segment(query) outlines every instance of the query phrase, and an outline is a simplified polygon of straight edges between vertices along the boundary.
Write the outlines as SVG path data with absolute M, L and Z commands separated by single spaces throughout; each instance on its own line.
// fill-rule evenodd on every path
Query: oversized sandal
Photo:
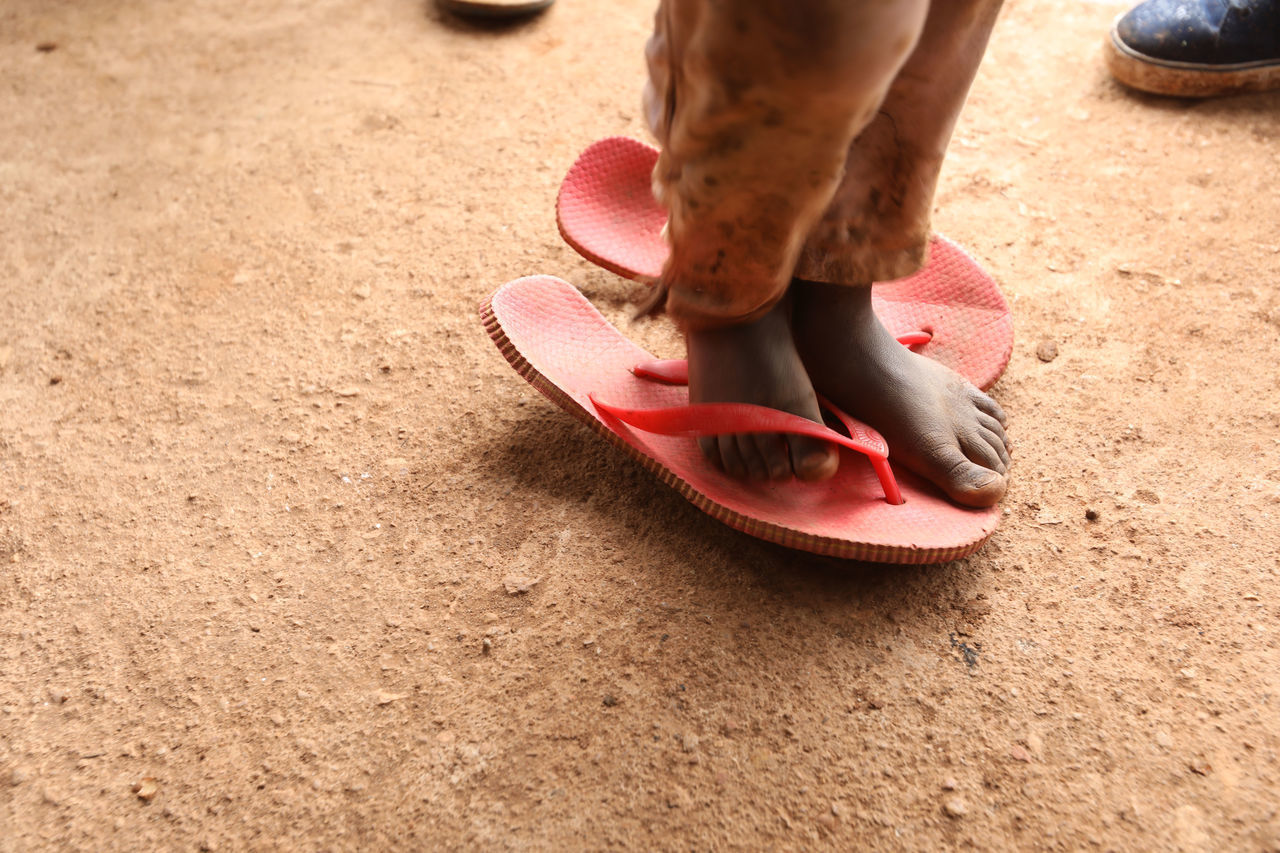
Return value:
M 797 416 L 745 404 L 689 405 L 682 362 L 660 362 L 623 336 L 570 284 L 551 276 L 532 276 L 507 283 L 483 302 L 480 313 L 486 329 L 508 362 L 539 391 L 633 457 L 709 515 L 745 533 L 792 548 L 838 557 L 894 563 L 923 564 L 952 560 L 971 554 L 993 533 L 999 518 L 999 508 L 975 509 L 957 506 L 933 485 L 904 470 L 893 470 L 882 438 L 874 430 L 835 411 L 849 434 L 842 434 Z M 731 478 L 707 461 L 690 435 L 759 432 L 796 432 L 823 437 L 845 449 L 837 475 L 824 482 L 745 482 Z

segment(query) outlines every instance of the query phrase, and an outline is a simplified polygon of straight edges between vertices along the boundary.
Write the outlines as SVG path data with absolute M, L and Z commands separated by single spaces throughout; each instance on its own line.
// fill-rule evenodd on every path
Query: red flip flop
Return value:
M 873 285 L 873 303 L 880 320 L 900 339 L 914 335 L 912 349 L 953 369 L 985 391 L 1000 377 L 1011 356 L 1013 333 L 1011 312 L 995 281 L 959 247 L 942 236 L 934 236 L 927 267 L 908 278 Z M 659 151 L 630 137 L 609 137 L 588 147 L 570 170 L 557 194 L 557 220 L 561 236 L 582 256 L 617 275 L 649 282 L 659 277 L 669 251 L 662 232 L 667 215 L 652 196 L 651 176 Z
M 931 484 L 888 463 L 886 443 L 874 430 L 828 407 L 844 425 L 847 436 L 793 415 L 755 406 L 733 404 L 689 405 L 682 362 L 660 362 L 619 333 L 574 286 L 548 275 L 515 280 L 498 289 L 480 307 L 485 328 L 509 363 L 540 392 L 629 454 L 706 513 L 740 531 L 788 547 L 836 557 L 906 564 L 927 564 L 957 559 L 975 551 L 993 532 L 999 519 L 999 508 L 972 509 L 956 506 Z M 742 482 L 729 477 L 704 459 L 692 435 L 761 432 L 800 432 L 825 438 L 844 448 L 837 476 L 821 483 Z

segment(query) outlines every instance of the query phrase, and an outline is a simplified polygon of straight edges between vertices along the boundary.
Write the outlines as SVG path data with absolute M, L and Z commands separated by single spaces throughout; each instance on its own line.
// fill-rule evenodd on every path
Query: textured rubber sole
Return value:
M 1124 85 L 1149 93 L 1178 97 L 1199 98 L 1267 91 L 1280 89 L 1280 61 L 1220 66 L 1172 62 L 1147 56 L 1128 47 L 1113 28 L 1104 51 L 1107 66 L 1111 74 Z
M 1000 518 L 999 508 L 973 509 L 956 506 L 932 485 L 906 471 L 894 470 L 907 503 L 897 506 L 885 502 L 879 481 L 865 457 L 844 451 L 836 478 L 820 483 L 761 483 L 736 481 L 707 462 L 693 439 L 641 433 L 598 411 L 589 395 L 622 407 L 647 408 L 688 405 L 687 388 L 649 382 L 632 374 L 631 369 L 654 358 L 615 329 L 574 286 L 548 275 L 518 279 L 498 289 L 480 305 L 480 315 L 486 330 L 510 365 L 545 396 L 625 452 L 708 515 L 744 533 L 794 549 L 842 558 L 901 564 L 930 564 L 958 559 L 976 551 L 994 531 Z

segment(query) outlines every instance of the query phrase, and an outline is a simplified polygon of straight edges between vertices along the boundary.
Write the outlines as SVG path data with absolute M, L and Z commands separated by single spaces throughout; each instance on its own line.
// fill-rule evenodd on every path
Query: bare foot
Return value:
M 871 289 L 797 281 L 792 284 L 794 340 L 815 387 L 845 411 L 877 429 L 887 440 L 892 458 L 937 485 L 956 503 L 977 507 L 993 506 L 1005 493 L 1010 460 L 1004 413 L 996 402 L 953 371 L 900 345 L 876 318 L 871 305 Z
M 813 389 L 793 341 L 786 299 L 764 316 L 754 322 L 712 330 L 690 331 L 687 335 L 689 362 L 689 391 L 691 403 L 730 402 L 756 404 L 796 414 L 821 423 L 820 411 Z M 728 473 L 741 479 L 786 480 L 794 475 L 809 482 L 832 477 L 838 468 L 838 452 L 831 444 L 812 438 L 774 434 L 727 435 L 698 439 L 704 455 Z

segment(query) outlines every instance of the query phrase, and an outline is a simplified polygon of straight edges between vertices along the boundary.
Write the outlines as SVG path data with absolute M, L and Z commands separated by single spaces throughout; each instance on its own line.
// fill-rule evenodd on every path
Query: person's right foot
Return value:
M 954 501 L 965 506 L 984 507 L 993 505 L 1005 494 L 1010 456 L 1004 428 L 1005 416 L 997 403 L 953 371 L 900 345 L 873 313 L 870 286 L 844 286 L 797 281 L 791 287 L 795 302 L 793 325 L 796 344 L 815 387 L 840 408 L 879 431 L 888 444 L 891 458 L 940 487 Z
M 748 403 L 785 411 L 822 423 L 819 405 L 792 338 L 788 306 L 785 299 L 760 319 L 748 323 L 716 329 L 687 332 L 690 403 Z M 699 443 L 705 457 L 734 477 L 757 480 L 785 480 L 795 476 L 804 481 L 826 480 L 835 474 L 839 463 L 837 448 L 823 440 L 793 435 L 767 434 L 743 434 L 700 438 Z
M 1108 68 L 1120 82 L 1146 92 L 1185 97 L 1203 97 L 1280 88 L 1280 0 L 1144 0 L 1118 19 L 1112 29 L 1106 52 Z

